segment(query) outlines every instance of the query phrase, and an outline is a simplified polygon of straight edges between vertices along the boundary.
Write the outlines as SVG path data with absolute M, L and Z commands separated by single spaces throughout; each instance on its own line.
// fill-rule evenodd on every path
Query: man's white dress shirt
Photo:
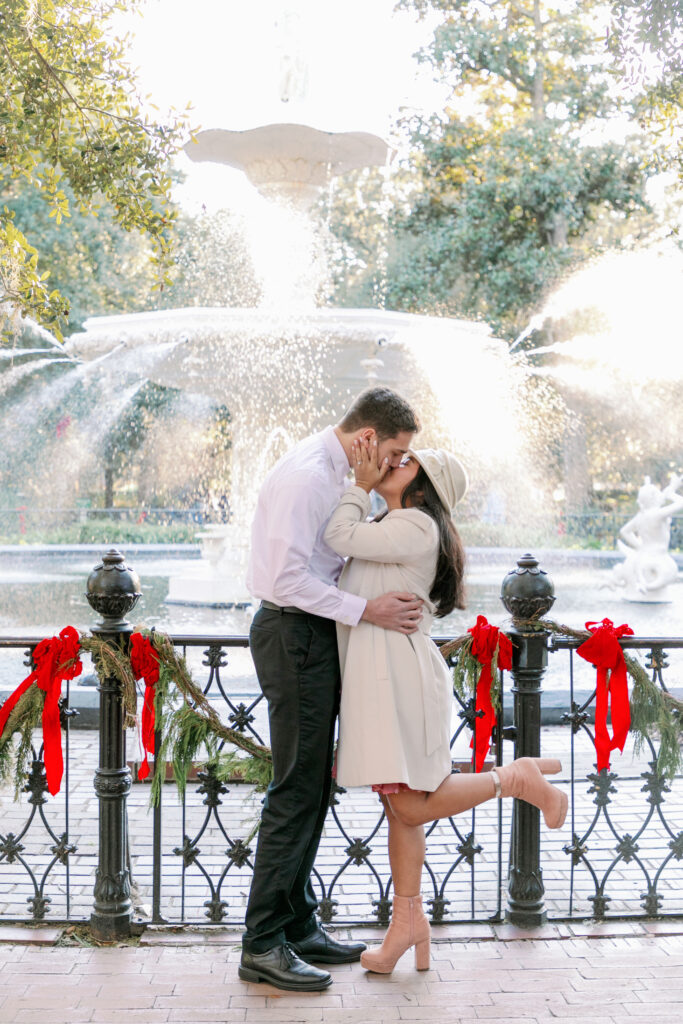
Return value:
M 348 460 L 340 441 L 331 426 L 301 442 L 282 458 L 266 477 L 260 492 L 252 528 L 251 550 L 247 579 L 248 589 L 254 597 L 283 606 L 290 606 L 352 626 L 357 625 L 365 609 L 366 600 L 338 589 L 336 585 L 344 562 L 325 542 L 323 538 L 328 521 L 340 498 L 347 488 Z

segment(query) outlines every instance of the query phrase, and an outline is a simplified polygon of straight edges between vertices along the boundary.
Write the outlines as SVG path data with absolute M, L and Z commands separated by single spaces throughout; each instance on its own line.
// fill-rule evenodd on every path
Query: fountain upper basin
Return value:
M 221 403 L 240 402 L 241 397 L 258 391 L 264 398 L 282 391 L 286 382 L 318 397 L 317 408 L 323 418 L 341 413 L 351 397 L 368 385 L 368 372 L 361 362 L 373 356 L 380 360 L 379 382 L 411 395 L 418 391 L 425 364 L 440 365 L 448 373 L 456 357 L 461 361 L 475 348 L 499 358 L 507 347 L 492 337 L 488 326 L 459 320 L 369 309 L 316 309 L 284 315 L 268 308 L 191 308 L 88 319 L 84 332 L 72 336 L 65 345 L 68 355 L 87 363 L 117 354 L 116 363 L 120 369 L 125 351 L 129 365 L 135 365 L 132 352 L 139 351 L 139 371 L 158 384 L 203 394 Z

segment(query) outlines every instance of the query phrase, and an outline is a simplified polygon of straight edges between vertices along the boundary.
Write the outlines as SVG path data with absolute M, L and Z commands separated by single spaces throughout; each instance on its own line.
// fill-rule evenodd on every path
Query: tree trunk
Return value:
M 105 461 L 104 472 L 104 508 L 112 508 L 114 499 L 114 470 L 112 464 Z
M 590 505 L 592 497 L 592 485 L 585 427 L 583 420 L 574 409 L 567 408 L 566 428 L 563 435 L 562 454 L 564 476 L 565 506 L 567 514 L 580 514 Z
M 568 243 L 568 233 L 566 217 L 561 211 L 556 211 L 552 219 L 548 233 L 548 241 L 551 246 L 556 247 L 565 247 Z
M 533 12 L 535 41 L 534 50 L 535 67 L 534 72 L 532 99 L 533 116 L 535 121 L 541 123 L 545 118 L 544 91 L 544 60 L 543 31 L 544 27 L 541 14 L 541 5 L 540 0 L 534 0 L 534 8 Z

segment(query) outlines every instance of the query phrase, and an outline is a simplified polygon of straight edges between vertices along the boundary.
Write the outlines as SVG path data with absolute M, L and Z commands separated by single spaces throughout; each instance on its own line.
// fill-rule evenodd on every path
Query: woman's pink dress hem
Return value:
M 403 792 L 421 792 L 423 791 L 412 790 L 407 784 L 401 783 L 390 783 L 386 784 L 372 784 L 372 791 L 385 795 L 391 795 Z
M 373 784 L 371 788 L 373 792 L 385 795 L 391 795 L 403 792 L 424 792 L 424 790 L 414 790 L 406 784 L 402 783 L 390 783 L 386 784 Z M 337 776 L 336 751 L 335 756 L 331 771 L 332 778 L 336 780 Z

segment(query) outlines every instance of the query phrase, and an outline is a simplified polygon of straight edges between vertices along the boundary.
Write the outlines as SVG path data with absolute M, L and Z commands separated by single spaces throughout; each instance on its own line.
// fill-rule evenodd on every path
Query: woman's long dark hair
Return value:
M 456 608 L 463 609 L 465 605 L 464 570 L 465 554 L 462 542 L 450 516 L 447 512 L 425 470 L 420 465 L 417 474 L 400 495 L 402 508 L 415 507 L 420 509 L 431 516 L 437 524 L 440 544 L 435 577 L 429 596 L 436 606 L 436 617 L 444 617 Z

